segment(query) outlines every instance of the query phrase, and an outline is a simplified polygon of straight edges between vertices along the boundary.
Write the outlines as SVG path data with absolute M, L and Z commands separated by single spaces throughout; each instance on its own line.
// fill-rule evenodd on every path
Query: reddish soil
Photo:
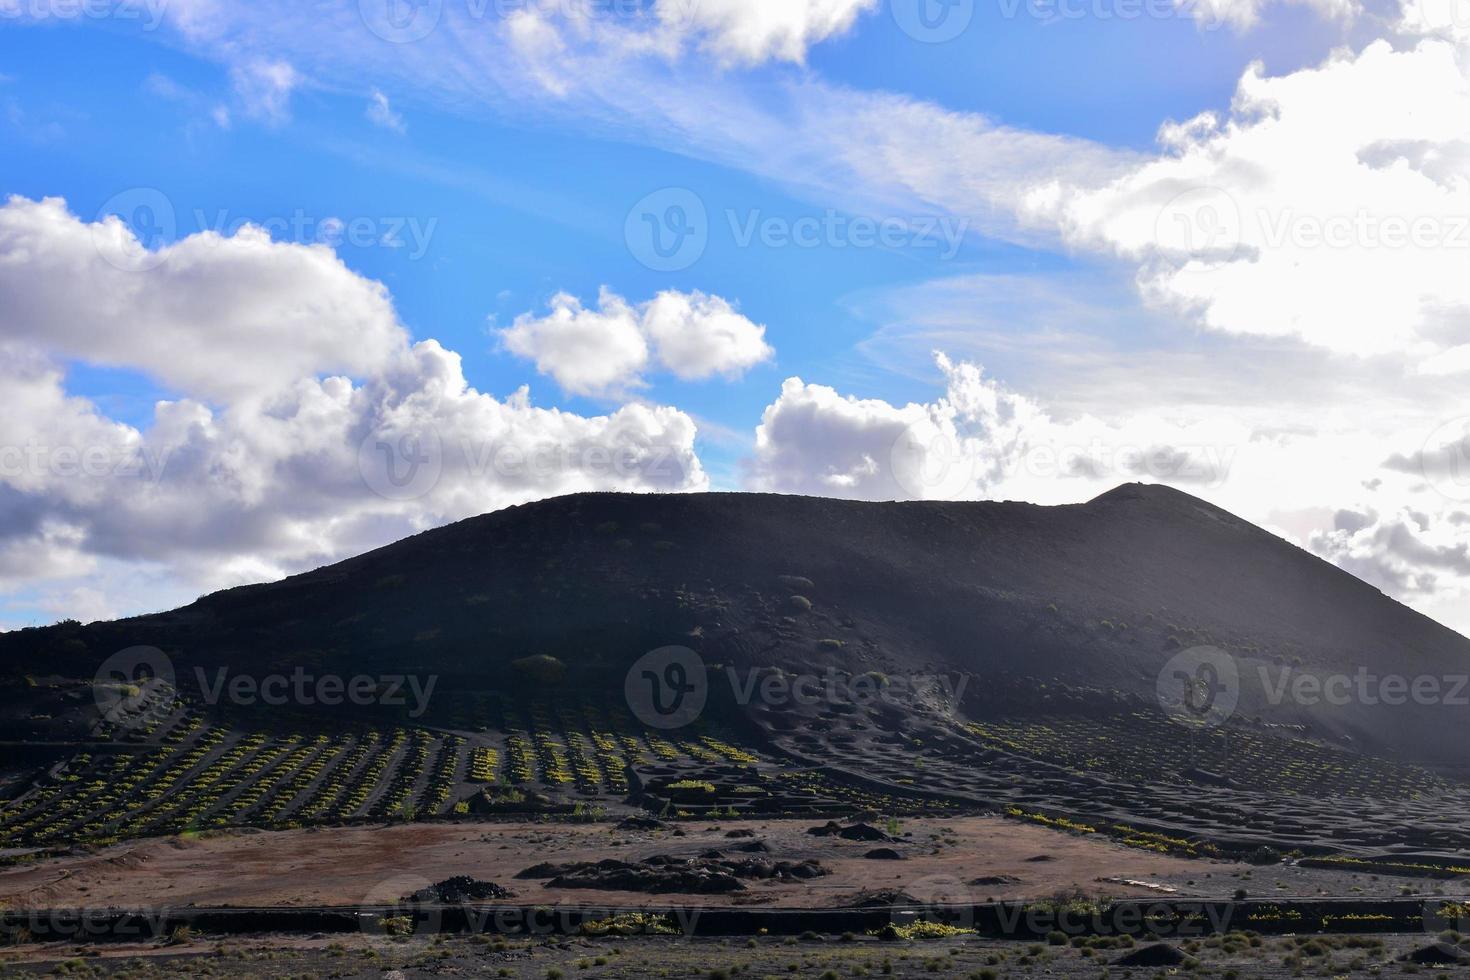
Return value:
M 516 824 L 431 824 L 223 834 L 193 839 L 159 839 L 120 845 L 89 856 L 71 856 L 0 871 L 0 904 L 16 908 L 169 905 L 305 906 L 391 903 L 429 883 L 464 874 L 510 887 L 517 903 L 637 906 L 678 901 L 678 896 L 585 890 L 548 890 L 541 881 L 515 880 L 517 872 L 543 861 L 637 860 L 658 854 L 694 855 L 717 848 L 731 856 L 820 861 L 833 874 L 811 882 L 749 882 L 745 892 L 688 898 L 701 905 L 748 904 L 812 907 L 840 905 L 862 890 L 901 889 L 926 902 L 1042 897 L 1070 887 L 1116 896 L 1158 895 L 1159 891 L 1106 878 L 1155 883 L 1201 876 L 1211 865 L 1126 848 L 1097 838 L 1075 837 L 996 817 L 905 821 L 903 842 L 893 845 L 907 860 L 883 861 L 863 859 L 873 844 L 807 835 L 805 821 L 731 822 L 683 825 L 684 834 L 618 831 L 606 825 Z M 770 855 L 745 855 L 734 848 L 753 839 L 767 841 Z M 727 830 L 753 830 L 755 838 L 727 839 Z M 964 885 L 978 877 L 1008 880 L 1005 884 Z

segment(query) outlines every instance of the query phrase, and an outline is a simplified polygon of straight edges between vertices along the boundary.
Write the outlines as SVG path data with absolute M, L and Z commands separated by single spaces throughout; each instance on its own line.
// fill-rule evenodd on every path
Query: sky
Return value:
M 328 0 L 0 0 L 0 629 L 137 614 L 180 605 L 203 593 L 305 571 L 458 519 L 575 490 L 785 492 L 869 499 L 1004 499 L 1075 504 L 1131 480 L 1174 485 L 1260 524 L 1460 631 L 1470 624 L 1470 4 L 1460 0 Z

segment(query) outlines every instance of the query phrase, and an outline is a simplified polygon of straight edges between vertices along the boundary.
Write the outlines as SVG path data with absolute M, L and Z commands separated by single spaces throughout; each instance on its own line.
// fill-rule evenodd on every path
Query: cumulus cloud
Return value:
M 1470 577 L 1470 544 L 1455 524 L 1406 507 L 1382 517 L 1371 512 L 1344 511 L 1338 514 L 1335 528 L 1312 535 L 1309 545 L 1313 550 L 1387 593 L 1406 598 L 1422 598 L 1435 593 L 1443 576 L 1462 581 Z
M 0 435 L 0 581 L 33 588 L 50 579 L 63 596 L 96 594 L 98 569 L 165 568 L 167 580 L 153 594 L 173 595 L 276 577 L 366 550 L 427 527 L 528 500 L 585 489 L 684 491 L 705 489 L 709 483 L 694 447 L 696 424 L 678 409 L 636 404 L 594 418 L 535 406 L 526 388 L 500 399 L 468 386 L 459 356 L 431 340 L 411 344 L 381 287 L 350 274 L 326 249 L 277 244 L 248 231 L 215 243 L 184 239 L 158 276 L 94 267 L 93 231 L 112 242 L 125 233 L 114 220 L 83 225 L 58 201 L 12 201 L 0 214 L 0 383 L 8 394 Z M 110 419 L 97 404 L 66 392 L 65 361 L 92 359 L 145 372 L 183 390 L 184 397 L 158 403 L 146 428 Z M 341 296 L 361 298 L 363 327 L 382 317 L 382 329 L 352 336 L 372 351 L 344 366 L 345 338 L 272 324 L 250 304 L 279 288 L 282 316 L 291 298 L 338 296 L 317 312 L 326 319 L 351 307 Z M 216 261 L 195 249 L 242 252 L 234 261 Z M 76 269 L 68 285 L 45 277 Z M 255 371 L 270 375 L 266 384 L 246 383 Z M 196 353 L 207 365 L 186 366 Z
M 688 293 L 664 291 L 641 309 L 643 326 L 661 364 L 683 380 L 702 380 L 718 375 L 733 377 L 772 357 L 775 351 L 764 341 L 765 329 L 742 315 L 725 299 L 695 291 Z
M 535 362 L 538 372 L 553 377 L 566 393 L 582 395 L 612 394 L 636 384 L 650 356 L 638 313 L 623 299 L 605 288 L 600 292 L 598 309 L 588 309 L 574 296 L 560 292 L 550 300 L 550 313 L 539 318 L 529 313 L 518 316 L 512 327 L 499 331 L 506 350 Z
M 185 394 L 222 401 L 277 390 L 305 376 L 334 372 L 361 374 L 376 371 L 407 340 L 384 286 L 351 273 L 329 247 L 275 243 L 266 231 L 248 226 L 228 238 L 210 230 L 150 249 L 125 222 L 111 215 L 91 224 L 70 213 L 64 201 L 54 198 L 36 201 L 15 197 L 0 209 L 0 338 L 26 341 L 62 355 L 103 365 L 138 368 Z M 151 222 L 165 222 L 166 201 L 139 198 L 135 208 Z
M 575 297 L 562 292 L 550 299 L 550 313 L 539 317 L 527 312 L 498 334 L 507 351 L 534 361 L 539 372 L 551 376 L 567 393 L 596 396 L 618 394 L 642 385 L 642 374 L 653 360 L 683 380 L 702 380 L 718 375 L 736 377 L 775 354 L 764 340 L 765 329 L 742 315 L 725 299 L 698 292 L 663 291 L 650 301 L 635 306 L 605 287 L 600 291 L 597 308 L 587 308 Z
M 1133 479 L 1217 489 L 1227 478 L 1237 450 L 1249 434 L 1238 426 L 1215 423 L 1176 424 L 1144 416 L 1107 422 L 1090 416 L 1058 421 L 1037 401 L 985 376 L 982 367 L 937 354 L 934 361 L 943 375 L 945 394 L 934 402 L 896 406 L 880 399 L 861 399 L 795 378 L 786 380 L 779 398 L 765 410 L 746 477 L 751 489 L 867 499 L 980 499 L 992 496 L 1067 503 Z
M 802 63 L 810 46 L 849 31 L 860 15 L 877 9 L 879 0 L 658 0 L 654 10 L 664 27 L 676 33 L 699 36 L 699 45 L 725 63 L 755 64 L 772 59 Z
M 1339 51 L 1318 67 L 1272 78 L 1257 64 L 1242 77 L 1228 119 L 1209 114 L 1161 130 L 1164 153 L 1102 187 L 1049 182 L 1024 195 L 1023 213 L 1038 222 L 1055 222 L 1072 245 L 1115 253 L 1138 263 L 1140 288 L 1149 301 L 1229 334 L 1300 338 L 1327 349 L 1363 356 L 1405 351 L 1428 370 L 1440 373 L 1470 370 L 1470 278 L 1462 274 L 1470 254 L 1470 57 L 1451 41 L 1433 35 L 1400 45 L 1377 40 L 1359 52 Z

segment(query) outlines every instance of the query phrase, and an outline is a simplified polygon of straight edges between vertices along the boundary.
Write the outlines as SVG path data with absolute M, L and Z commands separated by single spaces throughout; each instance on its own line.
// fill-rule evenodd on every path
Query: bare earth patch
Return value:
M 621 831 L 604 824 L 422 824 L 215 835 L 196 839 L 157 839 L 116 846 L 89 856 L 71 856 L 0 871 L 0 903 L 15 908 L 169 905 L 304 906 L 388 903 L 427 884 L 461 874 L 510 887 L 518 904 L 642 906 L 669 901 L 669 897 L 583 889 L 551 890 L 542 880 L 515 880 L 516 873 L 541 862 L 595 861 L 610 857 L 631 862 L 656 855 L 694 856 L 713 849 L 740 858 L 739 846 L 764 840 L 772 860 L 817 860 L 832 873 L 815 881 L 757 882 L 734 894 L 696 896 L 701 905 L 754 904 L 804 908 L 838 905 L 858 892 L 901 888 L 924 900 L 959 900 L 954 883 L 966 886 L 977 901 L 1048 896 L 1070 886 L 1117 896 L 1157 896 L 1157 884 L 1200 876 L 1212 865 L 1126 848 L 1102 839 L 1072 836 L 993 816 L 904 821 L 901 841 L 891 846 L 905 857 L 900 861 L 865 859 L 873 843 L 808 835 L 809 821 L 734 821 L 680 825 L 685 837 L 666 831 Z M 754 836 L 727 837 L 731 830 L 751 832 Z

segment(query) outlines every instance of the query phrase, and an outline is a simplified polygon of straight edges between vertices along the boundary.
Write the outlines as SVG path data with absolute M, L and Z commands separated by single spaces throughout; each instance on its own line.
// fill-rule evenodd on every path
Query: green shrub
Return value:
M 667 789 L 671 791 L 682 792 L 700 792 L 710 794 L 716 792 L 716 787 L 710 782 L 687 779 L 670 784 Z

